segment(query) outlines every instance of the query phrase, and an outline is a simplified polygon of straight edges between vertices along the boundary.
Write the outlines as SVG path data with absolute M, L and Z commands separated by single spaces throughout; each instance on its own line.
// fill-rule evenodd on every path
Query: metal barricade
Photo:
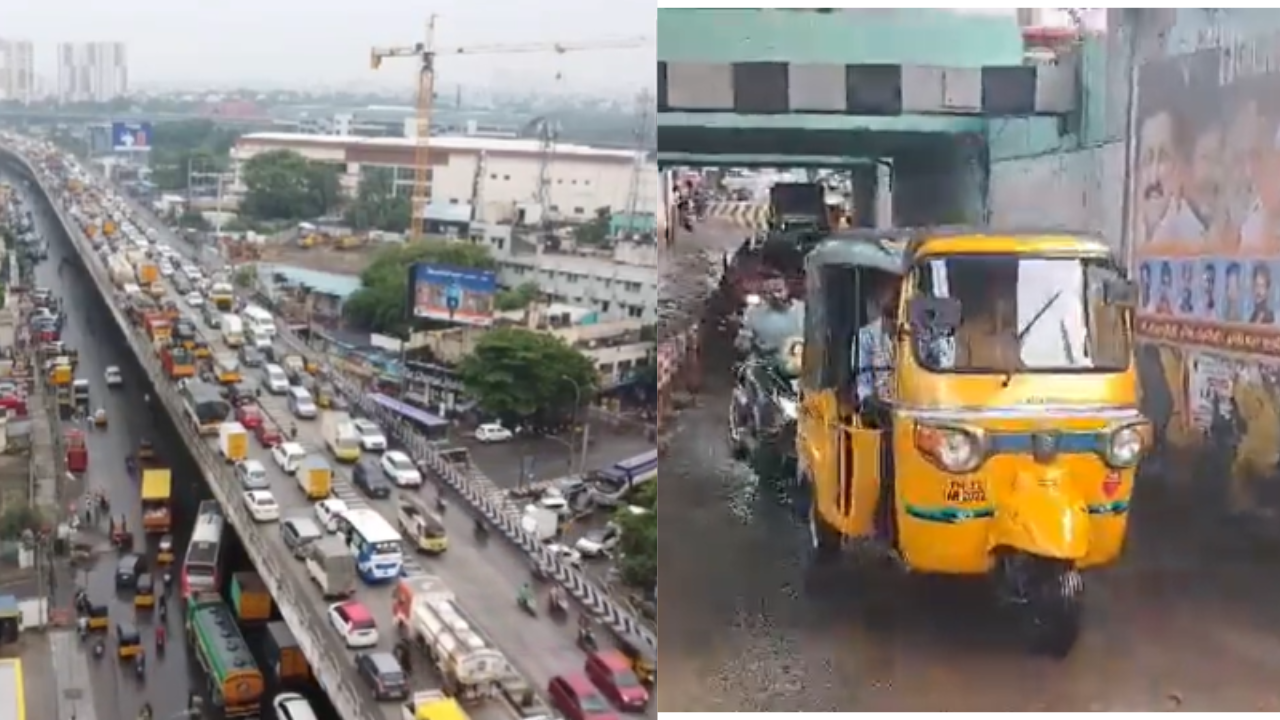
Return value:
M 157 396 L 164 404 L 204 473 L 210 489 L 228 517 L 276 600 L 283 618 L 293 631 L 318 680 L 343 718 L 378 720 L 383 716 L 378 704 L 366 690 L 352 686 L 346 679 L 349 663 L 331 652 L 330 647 L 341 647 L 342 643 L 330 625 L 316 621 L 310 614 L 300 611 L 307 604 L 303 599 L 307 591 L 292 574 L 284 571 L 270 554 L 262 550 L 267 542 L 240 502 L 229 494 L 228 489 L 238 487 L 234 475 L 198 434 L 193 424 L 186 422 L 182 403 L 173 385 L 162 380 L 164 376 L 150 346 L 122 315 L 117 304 L 110 302 L 112 286 L 80 232 L 64 213 L 63 205 L 45 184 L 45 179 L 25 157 L 11 153 L 24 164 L 57 214 L 65 233 L 73 244 L 116 321 L 145 371 L 152 377 Z

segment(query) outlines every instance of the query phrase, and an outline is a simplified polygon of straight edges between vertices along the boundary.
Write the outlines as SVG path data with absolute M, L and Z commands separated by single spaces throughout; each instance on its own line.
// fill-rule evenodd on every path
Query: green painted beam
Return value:
M 872 164 L 876 161 L 872 158 L 825 155 L 749 154 L 723 154 L 668 152 L 658 151 L 659 167 L 683 166 L 698 167 L 767 167 L 780 168 L 811 167 L 832 168 L 851 167 Z
M 948 134 L 984 133 L 987 126 L 987 119 L 978 117 L 959 117 L 908 115 L 888 117 L 866 116 L 841 116 L 817 114 L 755 115 L 740 115 L 733 113 L 703 113 L 659 112 L 657 124 L 659 128 L 695 128 L 737 130 L 829 131 Z

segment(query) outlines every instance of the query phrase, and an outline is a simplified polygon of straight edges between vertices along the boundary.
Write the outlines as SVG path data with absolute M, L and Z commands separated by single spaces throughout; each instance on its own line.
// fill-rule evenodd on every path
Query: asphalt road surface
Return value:
M 994 610 L 981 584 L 906 578 L 885 587 L 893 602 L 871 614 L 856 600 L 867 592 L 843 573 L 814 585 L 805 569 L 808 530 L 785 498 L 759 489 L 750 473 L 728 457 L 723 419 L 728 400 L 727 358 L 709 358 L 701 405 L 683 415 L 664 468 L 660 546 L 663 598 L 661 711 L 1046 711 L 1280 711 L 1280 611 L 1280 585 L 1274 570 L 1276 553 L 1246 548 L 1223 523 L 1199 518 L 1183 499 L 1165 496 L 1158 477 L 1144 477 L 1138 492 L 1127 550 L 1119 566 L 1086 576 L 1088 610 L 1084 633 L 1074 653 L 1064 661 L 1029 657 L 1020 649 L 1005 616 Z M 700 242 L 722 243 L 725 233 L 702 232 Z
M 500 488 L 514 488 L 519 485 L 522 463 L 525 457 L 532 457 L 532 480 L 536 481 L 560 478 L 574 473 L 569 464 L 570 450 L 564 441 L 555 438 L 519 439 L 504 443 L 486 444 L 469 439 L 457 443 L 468 448 L 473 462 Z M 653 449 L 654 445 L 637 429 L 617 430 L 600 423 L 592 426 L 586 461 L 582 466 L 588 471 L 603 468 Z M 573 448 L 573 462 L 577 465 L 581 464 L 578 454 L 581 448 Z
M 127 375 L 134 364 L 127 351 L 110 341 L 111 336 L 106 324 L 112 322 L 102 309 L 90 279 L 79 266 L 70 246 L 56 239 L 57 220 L 36 210 L 41 206 L 28 200 L 40 232 L 49 240 L 49 259 L 36 268 L 37 285 L 54 288 L 68 314 L 62 340 L 80 351 L 77 375 L 91 382 L 91 406 L 106 408 L 109 424 L 106 429 L 85 429 L 89 451 L 89 466 L 80 487 L 105 492 L 113 515 L 127 514 L 129 528 L 140 529 L 140 483 L 129 479 L 125 471 L 125 458 L 143 438 L 159 438 L 159 433 L 138 389 L 141 379 Z M 151 702 L 158 717 L 167 717 L 186 708 L 189 688 L 202 686 L 204 681 L 191 682 L 201 672 L 196 662 L 189 663 L 181 629 L 181 608 L 176 599 L 170 601 L 168 624 L 169 643 L 162 658 L 154 650 L 154 629 L 159 619 L 155 611 L 135 612 L 132 593 L 117 593 L 114 586 L 116 552 L 106 547 L 91 570 L 77 574 L 76 582 L 87 589 L 93 602 L 108 602 L 113 630 L 106 640 L 108 657 L 90 662 L 93 689 L 100 717 L 134 717 L 144 699 Z M 139 684 L 131 665 L 114 659 L 114 622 L 131 622 L 140 629 L 149 656 L 146 683 Z M 117 364 L 126 374 L 126 390 L 107 391 L 103 378 L 106 367 Z M 136 548 L 147 557 L 148 568 L 155 571 L 154 547 L 147 548 L 140 533 L 135 533 Z M 99 525 L 97 538 L 105 544 L 108 525 L 104 518 Z M 183 480 L 175 471 L 175 488 Z M 177 548 L 179 563 L 183 548 Z

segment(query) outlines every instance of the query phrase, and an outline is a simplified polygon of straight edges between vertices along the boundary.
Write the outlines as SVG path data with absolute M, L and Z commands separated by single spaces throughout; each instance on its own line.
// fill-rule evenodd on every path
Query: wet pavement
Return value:
M 79 487 L 106 492 L 113 515 L 127 514 L 129 528 L 140 528 L 139 484 L 126 476 L 125 459 L 143 438 L 160 438 L 160 433 L 142 399 L 143 378 L 131 376 L 136 361 L 111 338 L 110 321 L 96 296 L 90 278 L 80 269 L 69 245 L 55 239 L 56 218 L 42 215 L 38 204 L 28 201 L 40 232 L 49 240 L 49 259 L 36 268 L 37 285 L 54 288 L 68 314 L 62 340 L 80 351 L 77 375 L 91 382 L 91 407 L 105 407 L 109 423 L 107 429 L 85 429 L 90 463 Z M 181 631 L 181 608 L 176 600 L 171 600 L 167 629 L 170 641 L 163 657 L 154 652 L 154 632 L 159 616 L 153 611 L 135 612 L 132 593 L 117 592 L 113 583 L 117 553 L 107 546 L 107 522 L 103 519 L 95 535 L 103 548 L 92 568 L 76 573 L 75 583 L 87 589 L 92 601 L 108 603 L 112 628 L 106 639 L 107 657 L 89 662 L 93 695 L 99 716 L 133 718 L 144 700 L 152 703 L 159 719 L 186 709 L 189 689 L 200 672 L 197 663 L 189 663 Z M 133 623 L 139 628 L 149 655 L 146 681 L 137 680 L 132 665 L 115 659 L 114 624 L 118 621 Z M 126 388 L 108 392 L 103 379 L 106 367 L 118 365 L 125 374 Z M 148 569 L 155 571 L 154 546 L 144 546 L 141 533 L 135 533 L 136 548 L 147 558 Z M 183 481 L 175 472 L 175 488 Z M 183 549 L 180 545 L 177 549 L 179 562 Z
M 1200 516 L 1185 498 L 1167 497 L 1158 477 L 1141 478 L 1126 553 L 1117 567 L 1086 575 L 1086 626 L 1075 652 L 1063 662 L 1025 655 L 1002 614 L 994 609 L 982 584 L 914 578 L 884 579 L 874 595 L 889 602 L 862 603 L 869 591 L 840 569 L 816 583 L 805 565 L 808 530 L 786 498 L 758 487 L 750 473 L 728 456 L 723 419 L 729 392 L 728 357 L 709 357 L 700 404 L 679 417 L 671 451 L 664 459 L 659 550 L 663 583 L 660 711 L 1041 711 L 1280 710 L 1280 690 L 1274 681 L 1280 663 L 1280 582 L 1274 570 L 1280 551 L 1248 547 L 1233 537 L 1231 526 Z M 705 245 L 724 241 L 724 231 L 700 236 Z
M 600 423 L 592 426 L 585 465 L 579 458 L 580 446 L 570 450 L 567 441 L 556 438 L 518 439 L 506 443 L 486 444 L 469 439 L 456 443 L 467 448 L 474 463 L 500 488 L 514 488 L 519 486 L 522 467 L 526 457 L 531 459 L 532 481 L 556 479 L 575 473 L 578 466 L 588 471 L 604 468 L 653 449 L 655 445 L 642 434 L 634 429 L 619 431 Z M 576 469 L 570 469 L 570 454 Z

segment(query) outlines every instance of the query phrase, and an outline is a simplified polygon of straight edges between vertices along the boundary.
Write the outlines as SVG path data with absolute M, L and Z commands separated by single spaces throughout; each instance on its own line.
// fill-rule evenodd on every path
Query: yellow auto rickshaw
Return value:
M 154 607 L 156 602 L 155 593 L 154 580 L 151 573 L 143 572 L 138 574 L 136 581 L 135 588 L 134 605 L 136 609 L 150 609 Z
M 107 604 L 96 603 L 88 606 L 86 614 L 87 620 L 87 626 L 90 631 L 99 631 L 104 632 L 108 630 L 109 626 L 109 610 Z
M 117 656 L 120 660 L 130 659 L 144 653 L 139 632 L 135 626 L 125 623 L 116 623 Z
M 171 564 L 175 561 L 174 544 L 174 540 L 172 534 L 164 534 L 159 538 L 156 559 L 157 564 L 162 566 Z
M 106 427 L 108 423 L 107 413 L 105 409 L 100 407 L 93 413 L 93 422 L 96 427 Z
M 1083 570 L 1114 563 L 1124 543 L 1136 466 L 1152 443 L 1150 424 L 1139 411 L 1131 329 L 1136 290 L 1102 241 L 1085 235 L 1059 232 L 1023 233 L 947 229 L 840 232 L 819 244 L 806 258 L 806 311 L 797 434 L 799 478 L 809 487 L 813 562 L 823 566 L 849 542 L 896 559 L 916 574 L 991 576 L 999 600 L 1009 603 L 1032 651 L 1061 657 L 1070 652 L 1080 630 Z
M 323 409 L 330 409 L 333 405 L 335 393 L 333 386 L 327 382 L 319 382 L 316 386 L 316 391 L 315 395 L 317 405 Z
M 150 460 L 155 458 L 155 453 L 153 444 L 148 439 L 144 439 L 139 442 L 137 456 L 139 460 Z
M 206 359 L 211 357 L 212 352 L 207 342 L 200 340 L 195 340 L 191 349 L 194 356 L 198 359 Z
M 632 634 L 615 633 L 615 645 L 622 654 L 628 658 L 636 675 L 641 682 L 650 686 L 656 685 L 657 671 L 656 654 L 651 646 L 642 639 Z

